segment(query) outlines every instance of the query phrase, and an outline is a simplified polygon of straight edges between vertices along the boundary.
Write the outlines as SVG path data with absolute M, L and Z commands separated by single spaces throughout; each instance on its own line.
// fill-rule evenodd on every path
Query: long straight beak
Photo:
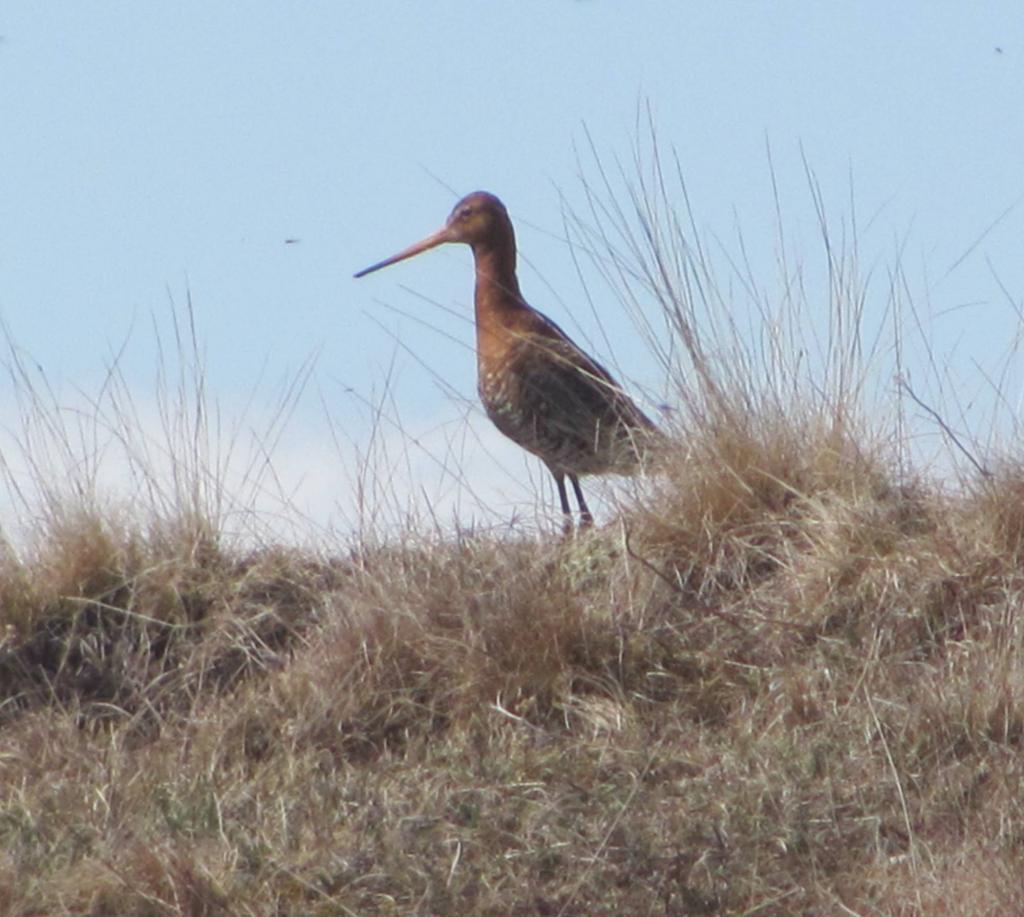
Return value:
M 409 258 L 445 243 L 453 240 L 449 229 L 446 225 L 440 230 L 394 255 L 356 273 L 354 277 L 359 278 L 393 264 Z

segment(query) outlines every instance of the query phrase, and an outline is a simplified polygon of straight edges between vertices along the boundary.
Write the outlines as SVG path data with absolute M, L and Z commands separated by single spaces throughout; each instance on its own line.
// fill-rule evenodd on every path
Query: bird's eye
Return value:
M 471 216 L 473 212 L 472 207 L 465 207 L 460 210 L 458 215 L 460 219 L 465 219 Z

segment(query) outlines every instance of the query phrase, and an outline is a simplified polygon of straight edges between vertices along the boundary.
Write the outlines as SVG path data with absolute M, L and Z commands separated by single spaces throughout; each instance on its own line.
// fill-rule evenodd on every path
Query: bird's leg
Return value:
M 566 536 L 571 535 L 573 530 L 572 513 L 565 486 L 564 475 L 560 473 L 553 473 L 558 491 L 564 518 L 563 531 Z
M 593 526 L 593 517 L 587 505 L 577 475 L 570 475 L 570 480 L 573 486 L 580 512 L 580 526 L 582 530 Z M 567 508 L 567 499 L 562 505 Z

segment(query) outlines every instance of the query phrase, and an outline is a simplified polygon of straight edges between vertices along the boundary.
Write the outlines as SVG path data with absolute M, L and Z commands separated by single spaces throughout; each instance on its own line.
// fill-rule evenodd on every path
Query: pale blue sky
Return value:
M 475 397 L 470 323 L 428 306 L 405 288 L 469 315 L 471 279 L 469 251 L 445 249 L 357 282 L 352 273 L 438 227 L 459 194 L 481 188 L 502 196 L 517 223 L 526 297 L 584 340 L 597 340 L 563 236 L 559 196 L 582 207 L 577 156 L 587 129 L 608 161 L 631 154 L 638 102 L 650 103 L 662 141 L 677 148 L 702 228 L 710 236 L 731 237 L 735 220 L 770 274 L 773 214 L 765 147 L 770 142 L 797 240 L 809 214 L 800 147 L 816 173 L 838 223 L 848 216 L 851 174 L 868 258 L 885 259 L 906 236 L 903 264 L 936 322 L 936 353 L 956 349 L 967 366 L 1004 350 L 1016 324 L 994 277 L 1020 302 L 1023 295 L 1024 170 L 1024 15 L 1018 2 L 619 2 L 607 0 L 492 0 L 480 2 L 264 3 L 6 2 L 0 11 L 0 312 L 17 340 L 60 387 L 95 384 L 111 352 L 136 325 L 125 368 L 143 387 L 153 364 L 147 322 L 191 290 L 209 361 L 211 390 L 228 404 L 246 395 L 259 375 L 281 379 L 320 347 L 314 386 L 298 412 L 295 439 L 328 438 L 320 397 L 353 440 L 360 440 L 359 413 L 342 385 L 370 396 L 396 351 L 373 314 L 458 394 Z M 412 357 L 399 353 L 395 400 L 410 427 L 458 421 L 459 409 Z M 623 343 L 622 352 L 597 354 L 647 386 L 658 386 L 640 351 Z M 318 478 L 334 480 L 325 452 L 299 445 L 288 467 L 319 455 Z M 401 319 L 381 303 L 421 315 L 460 343 Z M 948 277 L 947 272 L 1007 208 L 1014 208 Z M 612 336 L 626 342 L 632 332 L 608 310 Z M 324 482 L 315 500 L 336 498 Z

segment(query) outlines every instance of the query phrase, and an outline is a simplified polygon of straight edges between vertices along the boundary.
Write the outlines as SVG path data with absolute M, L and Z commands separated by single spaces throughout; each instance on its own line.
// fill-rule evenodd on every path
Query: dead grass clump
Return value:
M 704 599 L 727 592 L 748 588 L 777 570 L 809 504 L 824 498 L 847 501 L 860 500 L 891 489 L 887 470 L 876 449 L 869 451 L 833 418 L 808 416 L 805 420 L 745 412 L 727 412 L 706 427 L 699 427 L 685 438 L 681 449 L 665 463 L 664 478 L 656 485 L 654 496 L 632 520 L 637 547 L 671 571 L 681 586 Z
M 334 622 L 302 678 L 310 679 L 307 689 L 324 682 L 344 687 L 340 697 L 324 698 L 323 713 L 306 717 L 319 742 L 343 754 L 381 754 L 400 746 L 416 735 L 433 734 L 494 709 L 509 718 L 546 726 L 558 725 L 578 679 L 602 672 L 614 647 L 609 609 L 595 615 L 572 587 L 556 552 L 544 551 L 534 544 L 475 541 L 453 548 L 434 546 L 373 552 L 360 558 L 360 569 L 332 599 Z
M 961 522 L 966 537 L 973 537 L 987 543 L 990 550 L 1004 557 L 1008 563 L 1020 564 L 1024 558 L 1024 461 L 1007 458 L 1000 462 L 993 471 L 973 479 L 963 508 Z
M 897 616 L 911 614 L 927 619 L 936 604 L 931 595 L 945 575 L 945 552 L 936 537 L 935 505 L 912 485 L 881 491 L 845 495 L 826 492 L 803 502 L 798 523 L 778 580 L 758 592 L 758 599 L 787 620 L 794 622 L 816 637 L 842 637 L 858 650 L 870 644 L 880 628 L 887 630 L 895 627 Z M 935 634 L 921 634 L 926 641 Z
M 316 615 L 325 587 L 335 577 L 333 570 L 293 551 L 271 549 L 238 557 L 222 550 L 208 524 L 140 526 L 95 512 L 82 512 L 61 519 L 37 540 L 26 560 L 8 556 L 0 592 L 15 599 L 2 610 L 7 637 L 0 658 L 0 682 L 6 702 L 2 713 L 5 720 L 39 705 L 55 704 L 76 709 L 86 720 L 141 717 L 148 735 L 163 715 L 189 710 L 198 691 L 229 689 L 242 675 L 271 666 Z

